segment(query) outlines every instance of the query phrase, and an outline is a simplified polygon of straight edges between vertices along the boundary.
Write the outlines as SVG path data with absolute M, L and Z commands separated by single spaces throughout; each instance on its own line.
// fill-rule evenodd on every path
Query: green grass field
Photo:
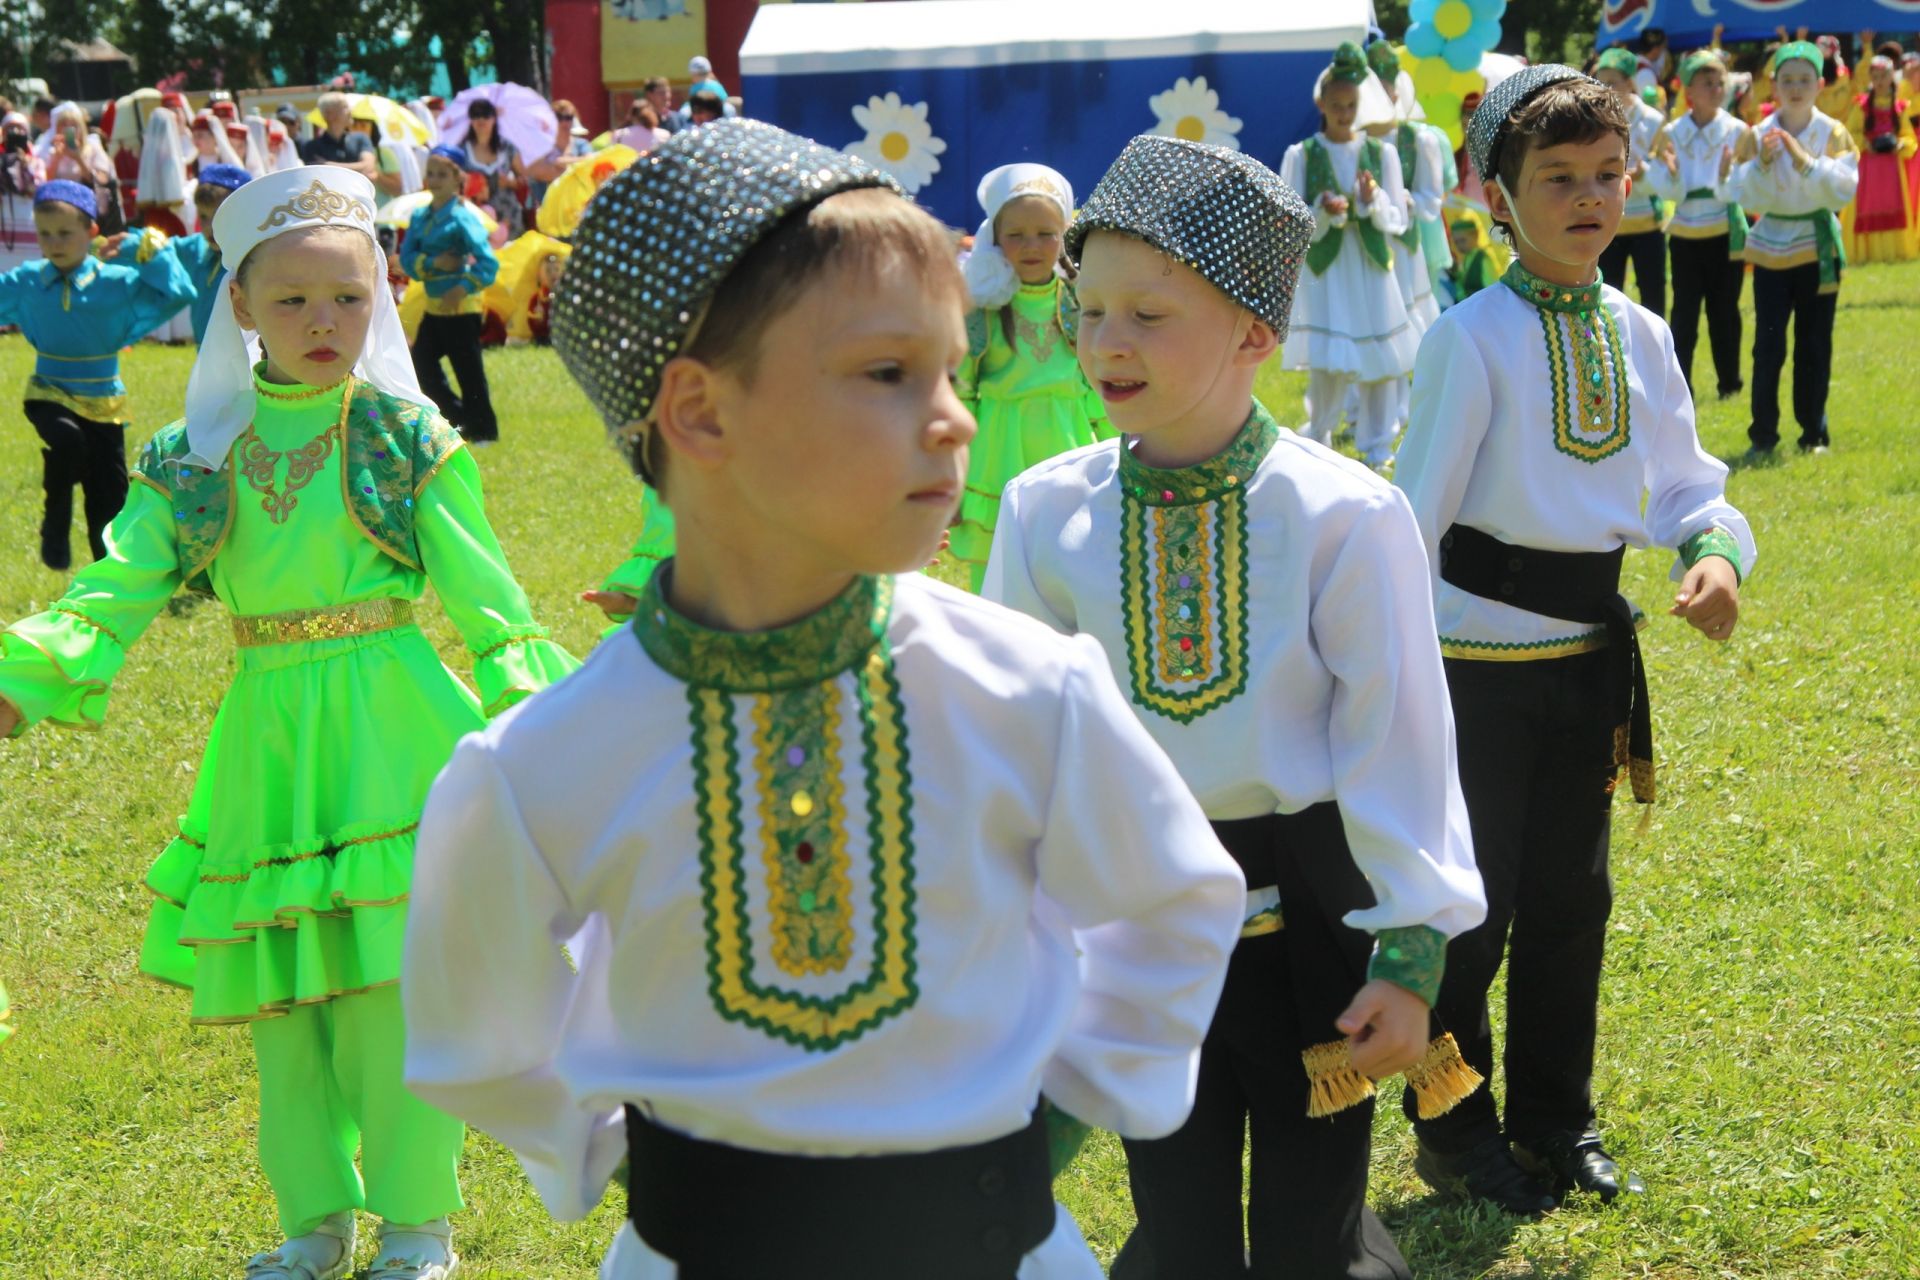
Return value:
M 1379 1108 L 1372 1196 L 1421 1277 L 1887 1278 L 1920 1276 L 1920 1193 L 1903 1176 L 1920 1165 L 1920 894 L 1913 829 L 1920 709 L 1912 624 L 1920 525 L 1920 423 L 1911 380 L 1920 364 L 1920 265 L 1850 271 L 1839 314 L 1830 455 L 1734 473 L 1730 496 L 1753 520 L 1763 553 L 1734 642 L 1715 647 L 1665 616 L 1647 633 L 1663 799 L 1647 832 L 1621 821 L 1613 849 L 1617 891 L 1596 1084 L 1612 1148 L 1646 1176 L 1651 1194 L 1624 1209 L 1577 1205 L 1527 1225 L 1430 1199 L 1410 1171 L 1412 1141 L 1395 1105 Z M 0 971 L 13 997 L 18 1034 L 0 1054 L 0 1274 L 11 1280 L 226 1277 L 275 1236 L 271 1198 L 253 1159 L 254 1087 L 245 1032 L 187 1027 L 184 994 L 140 979 L 133 966 L 148 899 L 140 880 L 184 804 L 226 672 L 230 642 L 219 606 L 176 600 L 139 645 L 117 687 L 106 733 L 36 732 L 0 747 Z M 577 653 L 593 643 L 599 618 L 573 599 L 620 559 L 634 532 L 635 493 L 551 352 L 521 349 L 488 356 L 505 442 L 482 455 L 493 522 L 541 617 Z M 477 1134 L 468 1144 L 458 1242 L 472 1279 L 589 1276 L 620 1218 L 613 1199 L 584 1225 L 552 1224 L 506 1151 Z M 11 404 L 0 437 L 0 620 L 43 609 L 66 585 L 34 556 L 39 498 L 37 440 Z M 1062 1195 L 1103 1257 L 1111 1257 L 1133 1221 L 1117 1141 L 1099 1136 L 1061 1180 Z M 143 438 L 181 406 L 191 352 L 144 344 L 125 359 Z M 1730 459 L 1744 449 L 1745 404 L 1706 404 L 1701 417 L 1707 448 Z M 1630 591 L 1653 613 L 1668 592 L 1664 552 L 1629 556 Z M 1283 422 L 1299 423 L 1302 378 L 1272 374 L 1263 393 Z M 31 355 L 18 336 L 0 338 L 0 388 L 24 383 Z M 431 632 L 457 670 L 466 664 L 453 630 L 429 607 Z

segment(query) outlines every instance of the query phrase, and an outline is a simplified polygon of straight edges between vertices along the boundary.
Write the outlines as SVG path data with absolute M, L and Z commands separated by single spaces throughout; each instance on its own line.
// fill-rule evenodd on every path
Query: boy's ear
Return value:
M 688 460 L 693 466 L 711 469 L 725 460 L 729 446 L 719 413 L 721 375 L 711 366 L 691 357 L 681 356 L 669 361 L 662 371 L 660 389 L 654 401 L 654 430 L 673 454 Z
M 1511 223 L 1512 219 L 1512 209 L 1500 185 L 1491 177 L 1482 177 L 1482 195 L 1493 221 Z
M 1235 363 L 1244 367 L 1261 364 L 1281 346 L 1275 329 L 1265 321 L 1243 312 L 1247 322 L 1247 328 L 1235 351 Z

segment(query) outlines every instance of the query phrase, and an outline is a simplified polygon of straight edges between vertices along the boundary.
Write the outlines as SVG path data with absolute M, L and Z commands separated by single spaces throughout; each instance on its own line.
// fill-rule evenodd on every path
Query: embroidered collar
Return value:
M 283 384 L 268 381 L 265 375 L 266 363 L 264 359 L 254 365 L 252 372 L 254 386 L 257 393 L 268 400 L 279 402 L 294 402 L 311 400 L 341 390 L 351 378 L 351 373 L 334 383 L 319 387 L 301 383 Z
M 674 561 L 668 559 L 650 577 L 634 616 L 633 629 L 649 657 L 667 673 L 690 685 L 733 693 L 768 693 L 822 683 L 858 665 L 884 637 L 890 619 L 893 578 L 860 576 L 840 595 L 812 615 L 783 627 L 757 632 L 728 632 L 706 628 L 677 613 L 665 600 L 665 586 Z
M 1167 469 L 1155 468 L 1139 461 L 1123 436 L 1121 451 L 1120 480 L 1124 493 L 1149 506 L 1175 506 L 1214 501 L 1250 479 L 1278 438 L 1279 426 L 1256 399 L 1244 424 L 1232 442 L 1217 456 L 1185 468 Z
M 69 272 L 63 272 L 50 261 L 44 263 L 40 276 L 40 282 L 43 289 L 50 290 L 65 283 L 82 287 L 90 283 L 101 264 L 92 255 L 88 255 Z
M 1054 277 L 1037 284 L 1029 284 L 1022 282 L 1018 287 L 1018 292 L 1023 296 L 1036 297 L 1050 295 L 1055 291 L 1058 281 L 1058 277 Z
M 1553 284 L 1527 271 L 1516 256 L 1510 263 L 1502 277 L 1502 283 L 1523 299 L 1540 309 L 1579 314 L 1589 313 L 1600 306 L 1602 283 L 1597 279 L 1589 285 L 1576 287 Z

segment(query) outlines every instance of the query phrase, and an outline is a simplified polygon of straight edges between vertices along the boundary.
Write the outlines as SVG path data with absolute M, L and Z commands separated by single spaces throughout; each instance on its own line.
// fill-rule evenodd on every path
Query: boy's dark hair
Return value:
M 1626 109 L 1618 93 L 1589 79 L 1567 79 L 1549 85 L 1526 99 L 1512 115 L 1500 135 L 1500 145 L 1494 160 L 1495 171 L 1510 192 L 1516 189 L 1526 156 L 1532 149 L 1587 142 L 1611 134 L 1618 138 L 1624 151 L 1628 144 L 1630 129 Z
M 688 100 L 689 117 L 699 112 L 713 118 L 718 118 L 724 114 L 724 102 L 719 95 L 710 90 L 702 90 L 691 95 Z
M 889 189 L 874 187 L 843 191 L 787 216 L 740 259 L 716 289 L 681 355 L 728 372 L 749 386 L 756 375 L 760 344 L 767 328 L 783 316 L 809 285 L 828 270 L 904 271 L 921 279 L 929 290 L 949 292 L 958 308 L 965 308 L 968 296 L 947 231 L 933 216 Z M 662 485 L 667 450 L 659 441 L 659 431 L 646 432 L 646 471 L 657 489 Z

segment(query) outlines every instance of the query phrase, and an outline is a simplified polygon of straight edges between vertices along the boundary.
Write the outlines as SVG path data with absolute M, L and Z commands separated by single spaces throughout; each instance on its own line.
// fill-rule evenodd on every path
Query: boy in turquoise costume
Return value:
M 499 264 L 478 213 L 459 193 L 470 162 L 463 148 L 444 145 L 433 148 L 425 165 L 425 180 L 431 199 L 412 216 L 402 248 L 402 261 L 409 276 L 422 282 L 427 301 L 412 351 L 415 372 L 423 389 L 470 443 L 483 445 L 498 440 L 498 427 L 479 343 L 483 322 L 481 293 L 498 275 Z M 456 396 L 440 367 L 443 358 L 451 365 L 460 389 Z
M 217 164 L 201 168 L 194 190 L 194 203 L 201 231 L 173 240 L 174 249 L 196 291 L 190 312 L 195 345 L 204 340 L 216 301 L 225 290 L 226 273 L 213 229 L 215 216 L 220 206 L 233 191 L 250 180 L 252 175 L 245 169 L 235 165 Z
M 96 561 L 107 554 L 103 533 L 126 500 L 129 485 L 124 436 L 130 408 L 119 368 L 119 351 L 176 313 L 194 297 L 192 285 L 164 234 L 150 230 L 114 245 L 112 262 L 94 257 L 90 248 L 97 231 L 97 201 L 92 189 L 72 181 L 41 183 L 34 198 L 35 228 L 44 260 L 26 263 L 0 276 L 0 324 L 18 325 L 34 348 L 37 361 L 24 393 L 24 412 L 43 441 L 44 510 L 40 533 L 40 558 L 47 567 L 62 572 L 72 565 L 69 539 L 74 485 L 82 487 L 89 546 Z

